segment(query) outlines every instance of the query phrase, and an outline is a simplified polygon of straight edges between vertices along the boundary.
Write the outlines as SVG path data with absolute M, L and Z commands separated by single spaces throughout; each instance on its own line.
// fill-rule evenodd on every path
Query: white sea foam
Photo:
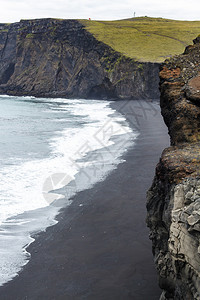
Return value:
M 52 194 L 51 190 L 55 189 L 59 189 L 76 179 L 76 177 L 80 170 L 85 168 L 89 170 L 93 169 L 95 175 L 88 179 L 87 183 L 81 184 L 77 182 L 76 189 L 81 190 L 96 182 L 102 178 L 121 161 L 120 157 L 131 143 L 137 137 L 137 133 L 133 133 L 126 122 L 124 117 L 117 113 L 109 106 L 109 102 L 101 101 L 76 100 L 58 99 L 40 99 L 27 97 L 26 100 L 40 101 L 47 104 L 42 110 L 47 113 L 56 112 L 68 112 L 67 116 L 77 121 L 74 126 L 55 131 L 54 136 L 49 138 L 46 142 L 49 146 L 50 152 L 49 156 L 40 159 L 22 160 L 16 160 L 15 165 L 5 166 L 0 169 L 0 238 L 1 242 L 0 251 L 1 258 L 0 265 L 0 285 L 14 277 L 21 267 L 27 263 L 29 257 L 25 249 L 25 245 L 29 244 L 32 240 L 29 235 L 35 231 L 44 230 L 47 226 L 55 224 L 54 217 L 59 210 L 49 206 L 52 202 L 65 196 L 57 192 Z M 41 214 L 39 211 L 49 207 L 48 215 Z M 64 120 L 63 115 L 60 119 L 55 117 L 54 122 L 60 122 Z M 11 97 L 16 99 L 20 102 L 21 97 Z M 5 249 L 8 245 L 10 250 L 6 252 Z M 71 204 L 66 198 L 65 203 Z M 12 250 L 11 244 L 15 245 Z
M 126 126 L 120 125 L 120 121 L 124 121 L 124 117 L 109 117 L 114 111 L 109 107 L 108 102 L 99 103 L 95 102 L 87 104 L 78 100 L 69 101 L 65 99 L 66 106 L 62 105 L 64 110 L 68 111 L 75 116 L 84 116 L 88 119 L 86 124 L 77 128 L 64 129 L 62 132 L 55 132 L 55 137 L 50 139 L 48 142 L 51 149 L 51 156 L 43 159 L 25 162 L 1 169 L 0 174 L 0 192 L 1 196 L 0 207 L 0 223 L 10 217 L 24 212 L 25 211 L 40 208 L 49 205 L 43 196 L 43 186 L 46 179 L 56 173 L 64 173 L 70 175 L 73 180 L 75 175 L 79 171 L 80 167 L 75 162 L 79 159 L 87 155 L 87 153 L 99 149 L 110 146 L 114 143 L 111 139 L 114 135 L 124 134 L 132 131 Z M 105 126 L 109 127 L 104 136 L 103 131 Z M 117 153 L 118 157 L 121 153 Z M 59 189 L 61 186 L 57 186 Z

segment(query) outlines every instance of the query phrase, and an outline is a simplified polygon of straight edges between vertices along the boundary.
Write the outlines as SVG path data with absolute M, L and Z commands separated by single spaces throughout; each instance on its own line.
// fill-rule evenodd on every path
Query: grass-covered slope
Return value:
M 0 93 L 14 95 L 31 95 L 39 97 L 56 97 L 94 99 L 153 99 L 158 98 L 159 93 L 158 88 L 158 72 L 159 68 L 158 64 L 149 62 L 145 63 L 138 62 L 117 52 L 107 45 L 97 40 L 92 34 L 88 32 L 80 22 L 76 20 L 62 20 L 49 18 L 49 19 L 24 20 L 10 25 L 0 23 Z
M 200 21 L 180 21 L 158 18 L 141 17 L 139 18 L 135 18 L 117 21 L 97 21 L 81 20 L 82 24 L 86 25 L 86 29 L 90 32 L 99 40 L 110 46 L 115 50 L 120 52 L 129 57 L 134 58 L 139 61 L 160 62 L 164 61 L 168 57 L 182 53 L 188 44 L 192 44 L 192 40 L 198 35 L 200 34 Z

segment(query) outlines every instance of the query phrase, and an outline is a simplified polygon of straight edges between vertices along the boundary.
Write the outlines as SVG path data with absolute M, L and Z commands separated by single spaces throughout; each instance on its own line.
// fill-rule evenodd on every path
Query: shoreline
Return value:
M 35 241 L 26 250 L 31 253 L 31 260 L 23 269 L 18 276 L 0 288 L 0 298 L 5 300 L 16 299 L 97 299 L 132 299 L 141 300 L 146 299 L 150 300 L 158 299 L 161 292 L 159 288 L 153 262 L 153 256 L 151 252 L 151 243 L 148 238 L 148 230 L 145 223 L 146 211 L 146 192 L 153 180 L 154 170 L 163 149 L 169 145 L 167 130 L 159 113 L 156 114 L 150 103 L 147 108 L 138 107 L 139 101 L 130 101 L 131 107 L 122 101 L 112 102 L 111 106 L 125 115 L 130 125 L 140 127 L 140 134 L 133 145 L 122 158 L 125 158 L 125 162 L 121 163 L 102 181 L 97 183 L 91 188 L 78 193 L 74 197 L 71 205 L 63 209 L 57 218 L 60 222 L 34 237 Z M 123 104 L 123 110 L 119 105 Z M 139 102 L 145 104 L 143 100 Z

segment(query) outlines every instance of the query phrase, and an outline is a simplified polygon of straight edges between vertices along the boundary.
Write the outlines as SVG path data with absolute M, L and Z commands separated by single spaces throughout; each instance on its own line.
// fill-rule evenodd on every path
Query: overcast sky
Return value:
M 134 12 L 136 13 L 136 17 L 142 16 L 160 17 L 181 20 L 200 20 L 200 4 L 199 0 L 168 0 L 166 1 L 160 0 L 85 0 L 0 0 L 0 23 L 7 22 L 15 22 L 21 19 L 46 18 L 48 17 L 69 19 L 86 19 L 90 18 L 94 20 L 113 20 L 129 18 L 134 16 Z

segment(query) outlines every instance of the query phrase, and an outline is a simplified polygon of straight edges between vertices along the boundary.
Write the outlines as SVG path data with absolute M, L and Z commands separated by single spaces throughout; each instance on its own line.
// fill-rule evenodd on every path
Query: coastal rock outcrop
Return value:
M 36 20 L 23 20 L 17 23 L 11 24 L 0 24 L 0 93 L 6 93 L 12 95 L 29 95 L 47 97 L 87 98 L 102 99 L 134 99 L 159 98 L 158 81 L 159 64 L 154 63 L 146 63 L 138 62 L 115 51 L 107 45 L 99 41 L 90 33 L 86 30 L 81 22 L 76 20 L 42 19 Z
M 169 130 L 171 141 L 171 146 L 163 151 L 160 161 L 156 168 L 156 174 L 152 186 L 147 194 L 147 224 L 150 229 L 150 237 L 152 241 L 154 258 L 159 277 L 159 283 L 163 291 L 160 299 L 174 299 L 187 300 L 200 299 L 200 39 L 199 37 L 194 41 L 194 45 L 188 46 L 183 54 L 167 60 L 162 64 L 160 72 L 161 111 L 165 122 Z

